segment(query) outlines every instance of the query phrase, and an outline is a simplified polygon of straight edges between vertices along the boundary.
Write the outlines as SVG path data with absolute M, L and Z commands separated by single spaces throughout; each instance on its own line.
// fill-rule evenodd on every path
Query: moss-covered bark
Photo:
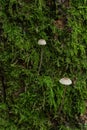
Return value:
M 59 129 L 66 130 L 68 129 L 67 125 L 71 124 L 76 125 L 78 124 L 80 115 L 85 112 L 85 102 L 87 99 L 87 25 L 87 6 L 86 0 L 78 1 L 72 1 L 58 2 L 54 2 L 51 0 L 31 0 L 33 1 L 25 0 L 27 1 L 19 0 L 0 0 L 0 97 L 0 126 L 3 130 L 4 128 L 9 129 L 32 130 L 55 130 Z M 64 86 L 59 83 L 59 79 L 63 77 L 70 77 L 73 82 L 73 84 L 67 88 L 66 94 L 61 112 L 58 115 L 62 99 L 63 98 Z M 38 44 L 38 39 L 45 39 L 47 43 L 44 47 L 43 60 L 40 70 L 39 75 L 38 74 L 39 65 L 40 61 L 41 48 Z

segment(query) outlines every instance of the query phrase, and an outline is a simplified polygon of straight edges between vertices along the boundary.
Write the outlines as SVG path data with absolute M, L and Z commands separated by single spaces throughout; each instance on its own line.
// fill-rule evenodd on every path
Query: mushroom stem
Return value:
M 40 60 L 38 72 L 38 76 L 40 74 L 41 66 L 42 66 L 43 54 L 43 48 L 42 46 L 41 51 Z
M 60 115 L 60 113 L 64 104 L 64 102 L 66 91 L 67 87 L 65 85 L 64 92 L 61 104 L 59 110 L 58 114 Z

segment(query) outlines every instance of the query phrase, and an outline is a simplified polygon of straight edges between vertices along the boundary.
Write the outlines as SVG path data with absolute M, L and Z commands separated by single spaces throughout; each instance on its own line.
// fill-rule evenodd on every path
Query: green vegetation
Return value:
M 82 123 L 80 120 L 80 115 L 85 113 L 86 108 L 85 103 L 87 99 L 87 0 L 72 0 L 68 2 L 67 0 L 63 3 L 58 2 L 58 0 L 55 2 L 52 0 L 0 0 L 0 98 L 0 130 L 49 130 L 80 130 L 86 129 L 86 125 L 83 129 Z M 65 86 L 61 85 L 58 80 L 63 77 L 69 77 L 73 82 L 71 86 L 67 86 L 67 90 L 65 96 L 63 105 L 60 112 L 59 111 L 61 104 L 64 92 Z M 42 46 L 38 45 L 38 39 L 45 39 L 47 44 L 43 48 L 43 58 L 42 63 L 40 69 L 39 67 L 40 63 L 41 49 Z

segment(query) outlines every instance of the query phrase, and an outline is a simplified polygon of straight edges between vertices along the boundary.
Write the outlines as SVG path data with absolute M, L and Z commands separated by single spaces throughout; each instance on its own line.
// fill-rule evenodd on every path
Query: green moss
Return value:
M 65 3 L 56 6 L 51 0 L 47 1 L 43 0 L 40 1 L 34 0 L 32 2 L 28 0 L 24 1 L 8 0 L 4 1 L 0 0 L 0 71 L 0 90 L 1 102 L 0 113 L 1 119 L 6 126 L 2 126 L 2 122 L 0 125 L 1 128 L 11 129 L 30 130 L 57 130 L 55 129 L 63 130 L 72 129 L 67 127 L 66 128 L 66 124 L 76 126 L 79 124 L 79 116 L 85 112 L 85 102 L 87 98 L 87 50 L 87 25 L 86 27 L 87 19 L 87 9 L 85 0 L 81 1 L 71 1 L 68 8 Z M 60 116 L 58 113 L 61 103 L 63 97 L 64 87 L 59 82 L 60 77 L 70 77 L 73 82 L 71 86 L 67 87 L 66 95 L 64 100 L 64 104 L 60 113 Z M 48 45 L 44 46 L 43 60 L 39 76 L 38 73 L 39 66 L 40 60 L 41 48 L 38 44 L 38 39 L 45 39 Z M 7 105 L 4 108 L 3 102 Z

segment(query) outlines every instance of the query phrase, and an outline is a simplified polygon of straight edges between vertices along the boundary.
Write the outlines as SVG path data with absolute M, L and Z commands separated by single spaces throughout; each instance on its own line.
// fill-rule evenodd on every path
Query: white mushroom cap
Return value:
M 44 39 L 40 39 L 39 41 L 38 39 L 38 45 L 46 45 L 46 41 Z
M 72 83 L 72 81 L 68 78 L 65 77 L 61 79 L 60 78 L 59 82 L 64 85 L 71 85 Z

